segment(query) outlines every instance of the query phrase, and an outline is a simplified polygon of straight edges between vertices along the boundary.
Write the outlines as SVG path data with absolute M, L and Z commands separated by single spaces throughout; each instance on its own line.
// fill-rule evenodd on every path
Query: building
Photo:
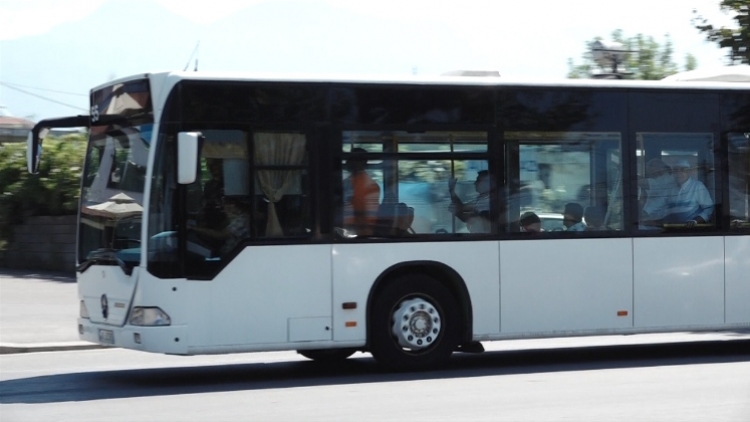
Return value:
M 666 81 L 713 81 L 736 82 L 750 82 L 750 66 L 746 65 L 737 65 L 735 66 L 728 66 L 716 68 L 699 69 L 678 73 L 667 77 L 662 80 Z
M 26 139 L 29 132 L 33 127 L 35 123 L 29 120 L 13 116 L 7 109 L 5 106 L 0 105 L 0 144 L 8 142 L 24 142 Z

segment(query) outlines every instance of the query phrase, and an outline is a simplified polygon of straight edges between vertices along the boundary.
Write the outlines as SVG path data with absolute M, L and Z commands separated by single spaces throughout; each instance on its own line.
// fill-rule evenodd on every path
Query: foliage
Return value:
M 618 29 L 611 34 L 612 41 L 622 44 L 624 50 L 629 52 L 617 71 L 627 74 L 629 79 L 658 80 L 675 73 L 680 70 L 672 57 L 674 52 L 671 40 L 667 33 L 663 43 L 659 43 L 651 36 L 646 36 L 639 34 L 632 37 L 624 37 L 622 30 Z M 586 49 L 583 55 L 583 63 L 577 66 L 572 59 L 568 60 L 569 71 L 568 78 L 589 78 L 598 73 L 609 73 L 612 69 L 605 69 L 594 61 L 591 50 L 594 42 L 602 40 L 601 36 L 586 43 Z M 694 56 L 687 54 L 684 70 L 694 70 L 697 66 L 697 62 Z
M 727 27 L 716 28 L 712 25 L 702 16 L 698 14 L 697 10 L 693 11 L 695 15 L 692 22 L 696 29 L 705 34 L 707 40 L 718 44 L 720 48 L 729 48 L 728 58 L 729 64 L 750 64 L 750 0 L 723 0 L 720 5 L 721 10 L 726 13 L 735 13 L 734 18 L 737 22 L 738 28 L 725 28 Z
M 24 217 L 35 215 L 64 215 L 75 214 L 78 204 L 83 161 L 86 147 L 85 136 L 81 134 L 66 135 L 62 139 L 45 138 L 39 172 L 36 176 L 28 173 L 26 165 L 26 145 L 11 143 L 0 145 L 0 239 L 7 239 L 10 233 L 10 226 L 22 222 Z

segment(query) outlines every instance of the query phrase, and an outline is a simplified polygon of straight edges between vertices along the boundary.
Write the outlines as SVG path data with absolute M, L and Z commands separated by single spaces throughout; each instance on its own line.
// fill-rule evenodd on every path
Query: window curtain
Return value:
M 255 133 L 254 138 L 254 161 L 256 166 L 299 166 L 304 162 L 306 141 L 305 136 L 301 134 L 283 133 Z M 266 236 L 283 236 L 283 231 L 278 218 L 275 205 L 284 195 L 299 175 L 300 169 L 287 169 L 271 170 L 257 170 L 258 185 L 269 200 L 266 230 Z

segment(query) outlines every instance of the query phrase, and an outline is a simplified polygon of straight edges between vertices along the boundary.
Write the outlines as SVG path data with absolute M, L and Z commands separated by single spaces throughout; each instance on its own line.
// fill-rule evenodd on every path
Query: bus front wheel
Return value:
M 374 301 L 370 324 L 370 351 L 378 362 L 397 370 L 419 370 L 435 367 L 446 362 L 457 346 L 460 333 L 460 315 L 456 301 L 449 289 L 438 281 L 428 276 L 420 274 L 413 274 L 396 278 L 380 292 Z

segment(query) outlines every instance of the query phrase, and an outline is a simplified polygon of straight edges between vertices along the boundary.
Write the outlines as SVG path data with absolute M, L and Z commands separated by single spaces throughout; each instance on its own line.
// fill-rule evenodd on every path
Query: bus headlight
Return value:
M 83 319 L 90 319 L 88 311 L 86 306 L 84 300 L 80 300 L 79 313 L 80 318 Z
M 167 326 L 171 324 L 171 318 L 163 311 L 157 307 L 134 307 L 131 313 L 130 319 L 129 321 L 130 325 L 141 326 Z

